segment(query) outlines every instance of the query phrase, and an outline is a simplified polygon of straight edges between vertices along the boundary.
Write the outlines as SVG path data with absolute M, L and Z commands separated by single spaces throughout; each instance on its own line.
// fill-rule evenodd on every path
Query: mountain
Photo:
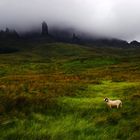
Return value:
M 43 21 L 41 27 L 41 32 L 39 29 L 35 29 L 31 31 L 27 32 L 23 34 L 18 34 L 15 30 L 11 30 L 8 28 L 7 27 L 5 31 L 1 30 L 0 33 L 0 40 L 10 40 L 8 39 L 16 40 L 20 39 L 24 40 L 37 41 L 57 42 L 63 42 L 79 44 L 89 44 L 90 46 L 94 45 L 95 46 L 101 47 L 102 46 L 119 47 L 140 47 L 140 43 L 137 41 L 133 41 L 129 43 L 127 41 L 119 39 L 113 38 L 106 38 L 88 34 L 89 33 L 82 33 L 72 28 L 67 28 L 51 27 L 50 29 L 47 23 L 48 22 Z

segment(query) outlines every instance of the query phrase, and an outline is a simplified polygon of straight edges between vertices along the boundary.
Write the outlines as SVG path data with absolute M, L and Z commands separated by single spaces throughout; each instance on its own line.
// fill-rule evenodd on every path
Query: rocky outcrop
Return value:
M 49 34 L 48 30 L 48 26 L 46 22 L 43 22 L 42 25 L 42 31 L 41 35 L 44 36 L 48 36 Z
M 9 30 L 9 27 L 8 29 L 7 27 L 5 31 L 1 30 L 0 33 L 0 39 L 18 39 L 19 37 L 18 33 L 14 30 Z
M 139 42 L 135 40 L 131 42 L 130 41 L 130 45 L 133 47 L 140 47 L 140 42 Z
M 75 33 L 73 33 L 72 38 L 72 42 L 76 43 L 80 42 L 80 40 Z

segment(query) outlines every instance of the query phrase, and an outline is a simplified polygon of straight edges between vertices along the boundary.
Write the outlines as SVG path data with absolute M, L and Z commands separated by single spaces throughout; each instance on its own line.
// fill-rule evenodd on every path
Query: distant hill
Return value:
M 140 47 L 140 43 L 137 41 L 133 41 L 129 43 L 127 41 L 119 39 L 113 38 L 107 38 L 94 36 L 84 33 L 84 34 L 75 30 L 71 28 L 61 28 L 61 29 L 57 27 L 49 28 L 49 27 L 45 21 L 43 22 L 42 23 L 42 27 L 40 32 L 38 29 L 37 29 L 27 32 L 23 34 L 18 34 L 17 31 L 13 30 L 11 30 L 8 28 L 5 29 L 0 31 L 0 40 L 28 40 L 32 42 L 33 41 L 38 41 L 55 42 L 64 42 L 78 44 L 83 44 L 81 45 L 89 44 L 90 46 L 95 45 L 99 47 L 105 46 L 116 47 Z

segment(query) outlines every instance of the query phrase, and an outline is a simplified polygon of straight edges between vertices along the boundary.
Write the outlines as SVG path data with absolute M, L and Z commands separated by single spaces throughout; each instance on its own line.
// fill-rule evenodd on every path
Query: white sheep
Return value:
M 111 108 L 116 107 L 117 109 L 122 107 L 122 101 L 120 100 L 110 100 L 109 98 L 105 98 L 104 101 L 106 101 L 108 106 Z

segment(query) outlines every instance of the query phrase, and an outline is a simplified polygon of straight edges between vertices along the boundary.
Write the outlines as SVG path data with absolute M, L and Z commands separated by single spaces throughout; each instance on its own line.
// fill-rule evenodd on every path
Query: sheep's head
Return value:
M 108 102 L 110 100 L 107 98 L 105 98 L 104 101 Z

